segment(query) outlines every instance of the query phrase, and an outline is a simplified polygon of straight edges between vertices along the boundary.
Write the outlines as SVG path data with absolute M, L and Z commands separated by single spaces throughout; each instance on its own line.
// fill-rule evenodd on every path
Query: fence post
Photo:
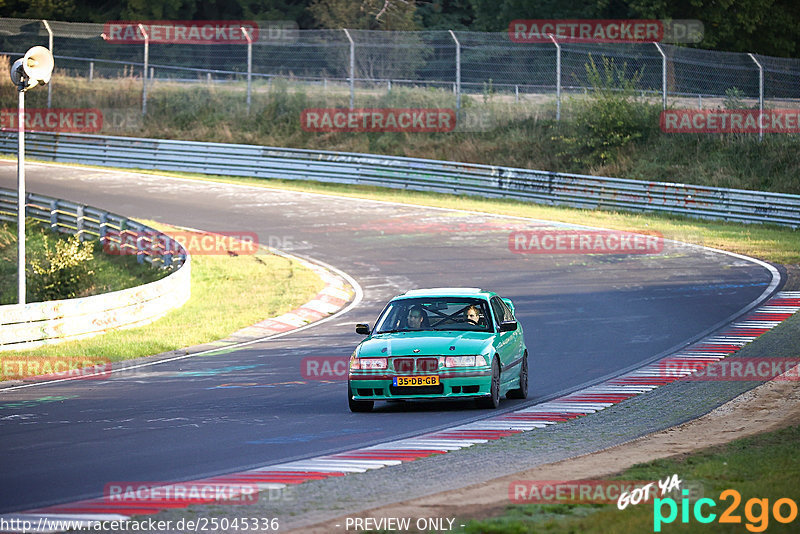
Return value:
M 460 111 L 461 97 L 461 64 L 460 43 L 452 30 L 448 30 L 451 36 L 455 42 L 456 46 L 456 109 Z
M 655 42 L 653 44 L 655 45 L 662 57 L 662 109 L 666 111 L 667 103 L 667 61 L 666 56 L 662 48 L 659 43 Z
M 89 66 L 89 82 L 92 82 L 93 80 L 94 62 L 92 61 L 90 61 Z
M 349 31 L 347 29 L 343 29 L 350 43 L 350 106 L 349 104 L 350 109 L 354 109 L 354 81 L 355 69 L 354 65 L 355 61 L 354 55 L 355 51 L 355 47 L 354 42 L 350 35 Z
M 547 34 L 556 47 L 557 54 L 556 69 L 556 82 L 557 104 L 556 117 L 557 121 L 560 121 L 561 105 L 561 48 L 553 34 Z
M 146 115 L 147 107 L 147 82 L 148 74 L 149 52 L 149 37 L 142 24 L 138 24 L 138 27 L 144 37 L 144 55 L 143 78 L 142 107 L 142 115 Z
M 752 53 L 748 53 L 748 54 L 752 60 L 757 66 L 759 70 L 759 141 L 761 142 L 763 139 L 763 110 L 764 104 L 763 100 L 764 90 L 764 81 L 763 68 L 759 61 L 755 57 Z
M 247 88 L 246 103 L 248 116 L 250 114 L 251 106 L 251 91 L 252 69 L 252 39 L 248 31 L 244 27 L 240 27 L 247 41 Z
M 48 47 L 52 55 L 53 53 L 53 33 L 47 20 L 41 20 L 49 36 Z M 52 92 L 52 80 L 48 85 L 48 90 L 47 105 L 48 109 L 51 108 Z

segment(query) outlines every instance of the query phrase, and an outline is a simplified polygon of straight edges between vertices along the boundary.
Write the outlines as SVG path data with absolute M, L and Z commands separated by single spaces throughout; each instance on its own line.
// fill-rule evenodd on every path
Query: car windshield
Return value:
M 374 333 L 400 332 L 426 330 L 442 331 L 447 330 L 480 331 L 487 332 L 492 330 L 491 319 L 487 302 L 481 299 L 458 297 L 428 297 L 420 298 L 398 299 L 390 302 L 376 323 Z

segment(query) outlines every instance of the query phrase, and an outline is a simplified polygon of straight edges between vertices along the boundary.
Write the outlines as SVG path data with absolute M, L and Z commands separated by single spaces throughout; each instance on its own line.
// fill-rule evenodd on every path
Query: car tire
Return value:
M 348 383 L 348 402 L 350 411 L 356 413 L 371 412 L 374 406 L 374 401 L 354 400 L 351 389 Z
M 478 399 L 477 403 L 480 408 L 491 409 L 496 409 L 500 403 L 500 367 L 497 358 L 494 358 L 492 362 L 492 376 L 489 396 Z
M 512 399 L 523 399 L 527 398 L 528 390 L 528 357 L 527 352 L 525 352 L 521 364 L 519 380 L 519 388 L 511 390 L 507 393 L 506 397 Z

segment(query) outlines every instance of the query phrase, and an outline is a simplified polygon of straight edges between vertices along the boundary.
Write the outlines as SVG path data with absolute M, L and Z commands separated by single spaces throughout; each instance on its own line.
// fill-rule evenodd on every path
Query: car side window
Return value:
M 502 302 L 499 298 L 493 297 L 491 300 L 491 306 L 495 321 L 498 326 L 504 321 L 505 311 L 503 307 Z
M 496 321 L 498 325 L 503 322 L 515 320 L 513 313 L 505 303 L 498 297 L 494 297 L 491 301 L 492 310 Z
M 505 321 L 514 321 L 516 320 L 513 313 L 508 305 L 501 299 L 500 298 L 500 302 L 503 308 L 504 312 Z

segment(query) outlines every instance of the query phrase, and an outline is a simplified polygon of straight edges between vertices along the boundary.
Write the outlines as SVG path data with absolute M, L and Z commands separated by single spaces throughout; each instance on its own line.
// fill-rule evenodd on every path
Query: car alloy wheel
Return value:
M 492 362 L 492 374 L 490 390 L 490 396 L 479 399 L 478 403 L 481 408 L 495 409 L 499 406 L 500 400 L 500 371 L 498 359 L 494 358 Z
M 521 364 L 519 379 L 519 386 L 517 389 L 511 390 L 506 394 L 507 398 L 519 399 L 523 399 L 527 398 L 528 390 L 528 370 L 527 353 L 525 351 Z

